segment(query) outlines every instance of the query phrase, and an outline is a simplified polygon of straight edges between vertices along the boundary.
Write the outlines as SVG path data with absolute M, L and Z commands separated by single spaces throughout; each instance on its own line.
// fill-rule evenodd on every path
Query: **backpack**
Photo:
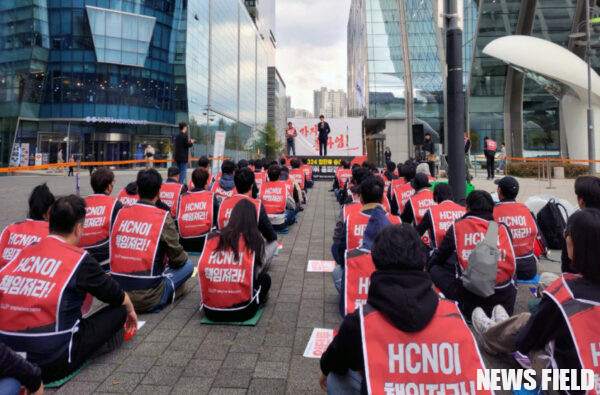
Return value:
M 566 227 L 566 223 L 565 219 L 561 213 L 561 208 L 564 210 L 565 216 L 568 217 L 568 213 L 566 209 L 562 204 L 558 203 L 553 199 L 550 199 L 546 205 L 537 213 L 537 220 L 538 226 L 546 241 L 546 245 L 551 249 L 561 249 L 563 244 L 564 238 L 563 234 Z
M 462 273 L 461 280 L 464 288 L 473 293 L 482 297 L 488 297 L 494 294 L 497 276 L 499 253 L 497 246 L 498 240 L 498 224 L 494 221 L 490 221 L 485 237 L 473 250 L 469 256 L 466 270 Z

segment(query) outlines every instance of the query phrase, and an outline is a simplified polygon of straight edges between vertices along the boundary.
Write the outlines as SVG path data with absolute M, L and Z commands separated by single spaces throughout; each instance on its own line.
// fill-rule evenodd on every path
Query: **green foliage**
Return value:
M 260 133 L 260 136 L 257 140 L 255 144 L 255 151 L 259 151 L 261 156 L 269 158 L 276 158 L 280 152 L 283 146 L 282 142 L 278 141 L 277 137 L 277 133 L 275 128 L 272 123 L 268 122 L 266 125 L 265 131 Z
M 538 162 L 509 162 L 507 165 L 507 174 L 515 177 L 532 178 L 538 178 Z M 551 162 L 551 168 L 560 167 L 564 167 L 565 178 L 575 178 L 587 174 L 589 170 L 589 165 L 574 164 L 557 162 Z M 547 161 L 541 164 L 547 168 Z

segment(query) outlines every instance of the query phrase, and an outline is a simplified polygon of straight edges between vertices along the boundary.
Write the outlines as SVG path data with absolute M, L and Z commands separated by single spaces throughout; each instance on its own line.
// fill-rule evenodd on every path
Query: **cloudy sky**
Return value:
M 276 58 L 277 66 L 286 84 L 287 95 L 291 96 L 292 107 L 305 109 L 313 111 L 313 90 L 325 86 L 330 89 L 346 89 L 346 30 L 349 10 L 351 0 L 276 0 L 276 37 L 278 44 Z

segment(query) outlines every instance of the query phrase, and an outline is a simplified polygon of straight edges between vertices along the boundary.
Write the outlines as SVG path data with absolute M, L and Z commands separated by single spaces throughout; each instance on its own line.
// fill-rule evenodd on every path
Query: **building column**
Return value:
M 414 106 L 413 89 L 408 40 L 407 21 L 406 15 L 405 0 L 398 0 L 399 22 L 402 41 L 402 48 L 404 72 L 405 89 L 406 121 L 406 134 L 408 138 L 406 139 L 408 156 L 410 157 L 414 152 L 412 137 L 412 125 L 414 122 Z

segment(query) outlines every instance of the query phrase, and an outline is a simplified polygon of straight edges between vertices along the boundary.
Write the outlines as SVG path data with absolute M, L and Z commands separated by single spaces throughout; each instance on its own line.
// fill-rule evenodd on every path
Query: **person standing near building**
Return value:
M 484 154 L 486 158 L 487 180 L 494 179 L 495 175 L 495 156 L 497 148 L 497 143 L 492 139 L 486 136 L 484 139 Z
M 430 133 L 425 133 L 425 140 L 422 148 L 425 152 L 427 156 L 427 161 L 429 168 L 431 177 L 435 177 L 435 162 L 436 158 L 435 153 L 435 147 Z
M 472 145 L 471 140 L 467 132 L 465 130 L 464 134 L 464 138 L 465 158 L 465 163 L 466 179 L 468 183 L 470 183 L 472 179 L 469 169 L 473 167 L 472 166 L 470 158 L 470 153 L 471 147 Z
M 74 175 L 74 168 L 73 166 L 69 166 L 68 175 L 69 177 Z M 75 158 L 73 154 L 71 154 L 69 158 L 69 163 L 73 163 L 75 162 Z
M 293 151 L 293 155 L 296 155 L 295 143 L 295 139 L 297 136 L 297 132 L 295 128 L 293 126 L 292 122 L 288 122 L 288 126 L 286 130 L 287 151 L 287 155 L 291 155 L 292 150 Z
M 180 133 L 176 136 L 175 141 L 175 154 L 174 156 L 176 164 L 179 168 L 181 172 L 179 176 L 179 183 L 184 184 L 185 182 L 189 157 L 189 148 L 192 147 L 195 141 L 194 139 L 190 139 L 187 133 L 188 129 L 188 125 L 182 121 L 179 125 Z
M 501 142 L 501 151 L 499 159 L 499 163 L 498 170 L 504 170 L 505 172 L 506 174 L 506 169 L 505 171 L 504 168 L 506 161 L 506 149 L 504 141 L 502 144 Z
M 391 150 L 389 146 L 386 146 L 384 153 L 385 160 L 386 164 L 391 161 L 391 158 L 392 154 Z
M 325 120 L 324 114 L 319 116 L 320 121 L 318 125 L 318 129 L 319 135 L 318 133 L 319 147 L 319 156 L 327 156 L 327 144 L 328 136 L 331 132 L 329 124 Z
M 146 168 L 150 168 L 153 166 L 152 161 L 154 159 L 155 151 L 151 144 L 148 144 L 145 150 L 146 161 Z

